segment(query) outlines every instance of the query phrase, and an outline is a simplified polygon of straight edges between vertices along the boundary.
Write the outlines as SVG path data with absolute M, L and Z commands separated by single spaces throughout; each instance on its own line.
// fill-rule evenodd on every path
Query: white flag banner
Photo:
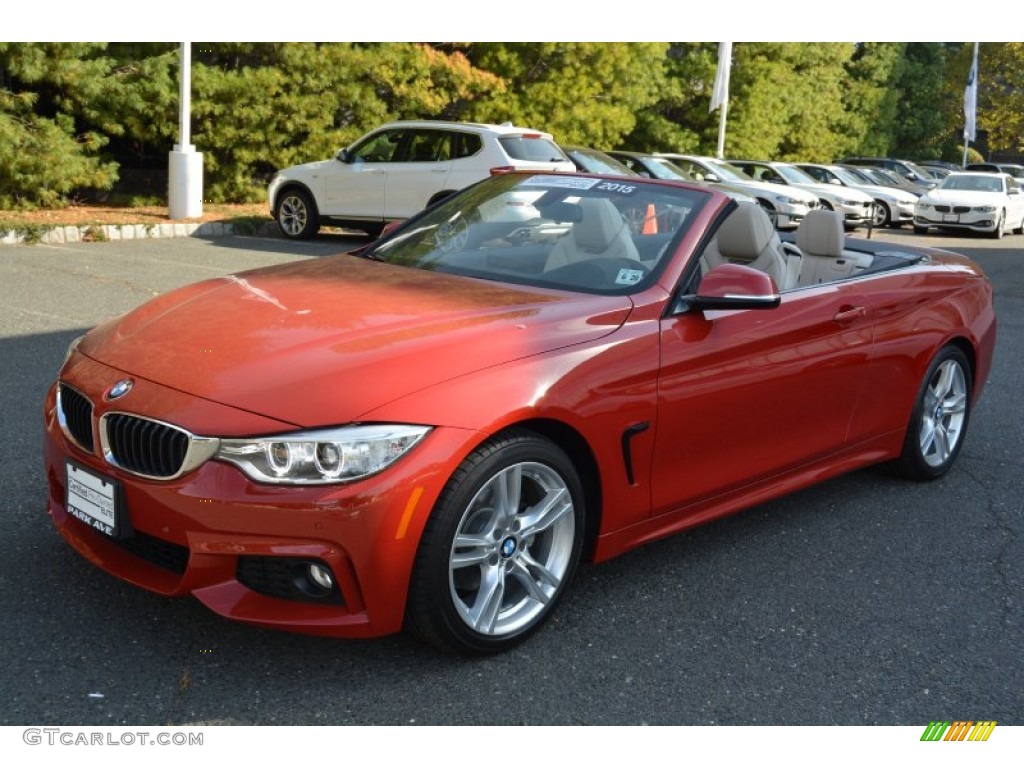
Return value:
M 964 129 L 964 140 L 972 142 L 976 140 L 977 83 L 978 75 L 978 43 L 975 42 L 972 65 L 965 90 L 964 101 L 965 124 Z
M 728 99 L 732 44 L 731 42 L 719 42 L 718 62 L 711 99 L 709 113 L 714 111 L 725 104 Z

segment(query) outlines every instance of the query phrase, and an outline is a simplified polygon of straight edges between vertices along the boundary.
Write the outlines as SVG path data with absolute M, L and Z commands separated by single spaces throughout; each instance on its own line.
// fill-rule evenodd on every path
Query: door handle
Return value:
M 867 311 L 865 307 L 861 306 L 849 307 L 851 306 L 843 306 L 833 317 L 834 321 L 839 324 L 848 324 L 867 315 Z

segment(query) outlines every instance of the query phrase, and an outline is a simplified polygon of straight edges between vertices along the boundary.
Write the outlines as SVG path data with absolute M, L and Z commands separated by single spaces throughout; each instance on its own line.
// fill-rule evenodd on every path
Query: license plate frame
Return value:
M 120 539 L 129 533 L 125 510 L 123 487 L 119 480 L 105 476 L 70 460 L 66 460 L 65 485 L 65 508 L 68 514 L 109 538 Z

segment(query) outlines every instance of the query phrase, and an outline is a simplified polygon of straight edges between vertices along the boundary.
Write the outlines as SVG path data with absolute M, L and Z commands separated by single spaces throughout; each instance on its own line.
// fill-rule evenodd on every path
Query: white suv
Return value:
M 335 158 L 286 168 L 275 174 L 268 188 L 269 209 L 286 237 L 298 239 L 311 238 L 323 224 L 356 228 L 375 236 L 390 221 L 408 218 L 436 201 L 493 174 L 513 170 L 575 171 L 575 167 L 554 142 L 550 134 L 508 124 L 494 125 L 440 121 L 401 121 L 385 124 L 336 154 Z

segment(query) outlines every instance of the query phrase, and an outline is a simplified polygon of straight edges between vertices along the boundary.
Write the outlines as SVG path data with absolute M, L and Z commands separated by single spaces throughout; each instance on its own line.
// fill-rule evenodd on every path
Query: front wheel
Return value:
M 888 227 L 892 225 L 892 219 L 890 210 L 886 203 L 882 201 L 875 201 L 873 208 L 873 227 L 878 228 Z
M 443 650 L 474 654 L 503 652 L 521 642 L 546 621 L 570 580 L 580 557 L 584 526 L 584 498 L 581 483 L 572 462 L 558 446 L 533 432 L 514 430 L 485 442 L 460 465 L 446 486 L 426 526 L 418 549 L 407 606 L 407 626 L 424 640 Z
M 932 480 L 946 473 L 955 461 L 965 438 L 970 412 L 971 384 L 970 366 L 964 353 L 956 346 L 947 346 L 939 352 L 930 364 L 919 391 L 910 419 L 901 455 L 895 466 L 903 476 L 916 480 Z
M 283 193 L 277 206 L 276 217 L 279 227 L 285 236 L 292 239 L 311 239 L 319 229 L 318 214 L 310 197 L 306 192 L 299 190 L 288 190 Z
M 995 239 L 1000 239 L 1004 236 L 1005 222 L 1005 218 L 1006 216 L 1005 211 L 1000 211 L 995 228 L 990 234 L 991 237 Z

